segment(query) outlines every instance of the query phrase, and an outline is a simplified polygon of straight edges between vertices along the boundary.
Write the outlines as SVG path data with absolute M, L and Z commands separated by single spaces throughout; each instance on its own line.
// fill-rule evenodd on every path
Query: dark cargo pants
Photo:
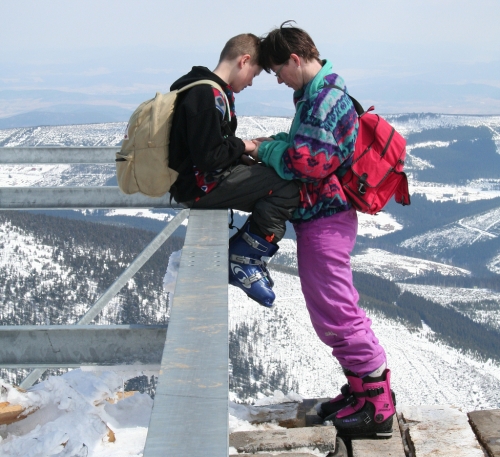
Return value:
M 290 219 L 299 202 L 300 185 L 299 181 L 290 181 L 280 178 L 273 169 L 260 164 L 251 166 L 239 165 L 232 167 L 222 181 L 210 192 L 196 201 L 184 202 L 189 208 L 204 209 L 234 209 L 252 213 L 250 231 L 260 236 L 274 236 L 273 243 L 283 238 L 286 228 L 285 222 Z

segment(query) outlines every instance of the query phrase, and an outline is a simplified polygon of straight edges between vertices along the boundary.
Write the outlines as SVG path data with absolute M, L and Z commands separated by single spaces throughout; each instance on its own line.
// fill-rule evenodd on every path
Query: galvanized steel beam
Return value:
M 189 216 L 189 210 L 185 209 L 180 212 L 150 243 L 127 268 L 75 325 L 85 325 L 90 324 L 93 320 L 104 308 L 109 302 L 133 276 L 162 245 L 182 223 Z M 22 382 L 20 386 L 25 389 L 31 387 L 36 381 L 46 370 L 42 367 L 38 367 L 31 372 Z M 226 217 L 227 224 L 227 212 L 222 212 Z
M 84 325 L 24 326 L 0 326 L 0 368 L 27 368 L 31 367 L 62 368 L 79 367 L 85 365 L 101 365 L 105 366 L 126 365 L 148 365 L 148 369 L 159 368 L 166 337 L 166 326 L 118 325 L 105 326 L 91 325 Z
M 158 198 L 148 197 L 138 193 L 131 195 L 125 195 L 116 186 L 107 186 L 103 187 L 42 187 L 38 188 L 30 187 L 0 187 L 0 210 L 59 209 L 100 209 L 123 208 L 135 208 L 154 209 L 179 208 L 183 207 L 174 201 L 170 202 L 170 193 Z
M 8 147 L 0 148 L 0 164 L 60 164 L 64 163 L 69 164 L 108 164 L 115 163 L 115 153 L 120 150 L 120 146 L 114 147 Z
M 193 456 L 218 457 L 228 456 L 228 247 L 227 212 L 218 210 L 191 211 L 177 279 L 166 341 L 161 364 L 159 379 L 143 457 Z

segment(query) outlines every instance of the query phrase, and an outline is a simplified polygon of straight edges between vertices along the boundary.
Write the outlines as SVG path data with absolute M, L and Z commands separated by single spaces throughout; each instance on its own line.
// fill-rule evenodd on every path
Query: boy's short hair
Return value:
M 244 33 L 236 36 L 230 39 L 225 45 L 220 55 L 219 63 L 225 60 L 232 60 L 242 55 L 249 54 L 251 57 L 250 61 L 253 65 L 259 62 L 259 55 L 261 39 L 255 35 L 250 33 Z
M 259 65 L 267 72 L 269 72 L 271 65 L 280 65 L 288 61 L 292 53 L 297 55 L 308 61 L 315 60 L 320 61 L 318 49 L 309 34 L 301 29 L 290 25 L 292 21 L 283 22 L 280 27 L 273 30 L 266 35 L 261 41 L 261 47 L 259 61 Z

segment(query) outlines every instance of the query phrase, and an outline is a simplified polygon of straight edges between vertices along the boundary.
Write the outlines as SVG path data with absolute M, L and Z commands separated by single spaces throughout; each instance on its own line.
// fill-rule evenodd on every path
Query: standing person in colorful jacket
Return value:
M 291 25 L 288 21 L 272 31 L 263 39 L 261 49 L 261 64 L 264 69 L 275 73 L 279 84 L 283 83 L 294 90 L 296 113 L 289 132 L 254 140 L 257 146 L 251 155 L 276 171 L 284 179 L 299 179 L 302 183 L 300 203 L 292 218 L 297 238 L 298 269 L 303 293 L 313 326 L 320 340 L 333 349 L 332 353 L 338 360 L 349 382 L 342 388 L 339 396 L 322 404 L 317 413 L 325 419 L 333 421 L 339 435 L 349 438 L 377 437 L 386 438 L 392 436 L 394 401 L 390 387 L 390 372 L 387 368 L 386 355 L 371 327 L 371 321 L 358 305 L 358 294 L 353 284 L 350 255 L 355 243 L 358 222 L 356 212 L 347 201 L 336 173 L 349 166 L 357 136 L 358 120 L 354 106 L 346 93 L 330 86 L 336 85 L 347 91 L 344 80 L 332 71 L 332 62 L 320 59 L 318 51 L 311 37 L 304 31 Z
M 252 34 L 241 34 L 230 39 L 222 50 L 218 64 L 213 72 L 205 67 L 197 66 L 172 84 L 171 90 L 179 89 L 195 81 L 209 80 L 218 84 L 225 94 L 208 84 L 197 85 L 179 94 L 174 113 L 169 148 L 169 166 L 180 173 L 170 191 L 175 200 L 191 208 L 230 208 L 252 213 L 246 224 L 229 242 L 229 283 L 240 288 L 251 298 L 267 308 L 273 306 L 275 295 L 272 289 L 273 284 L 262 257 L 271 257 L 278 249 L 277 243 L 285 235 L 285 224 L 299 203 L 299 186 L 297 182 L 282 179 L 271 169 L 255 162 L 247 154 L 256 147 L 253 142 L 235 137 L 237 122 L 233 95 L 252 85 L 254 77 L 260 74 L 259 55 L 260 38 Z M 225 105 L 224 94 L 228 98 L 229 108 Z

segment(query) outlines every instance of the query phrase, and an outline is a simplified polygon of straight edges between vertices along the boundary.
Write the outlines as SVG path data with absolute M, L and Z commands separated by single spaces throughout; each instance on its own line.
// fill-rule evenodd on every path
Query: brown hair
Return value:
M 261 40 L 260 38 L 250 33 L 238 35 L 230 39 L 225 45 L 220 55 L 219 63 L 225 60 L 232 60 L 242 55 L 247 54 L 251 56 L 250 62 L 254 64 L 258 63 L 259 59 L 260 44 Z
M 262 39 L 260 52 L 259 63 L 265 71 L 269 73 L 271 65 L 279 65 L 284 63 L 289 59 L 291 54 L 293 53 L 301 57 L 307 61 L 316 60 L 320 63 L 319 52 L 309 34 L 302 29 L 289 25 L 296 21 L 289 20 L 282 23 L 280 27 L 275 29 L 270 32 Z

